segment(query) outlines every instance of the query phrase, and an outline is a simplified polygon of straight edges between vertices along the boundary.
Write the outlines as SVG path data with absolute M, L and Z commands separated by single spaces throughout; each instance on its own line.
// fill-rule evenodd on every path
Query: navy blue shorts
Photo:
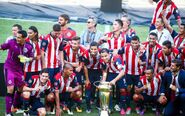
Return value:
M 96 70 L 98 69 L 94 70 L 96 69 L 88 69 L 88 73 L 89 79 L 92 85 L 95 81 L 100 81 L 102 75 L 102 71 L 100 70 Z
M 40 98 L 31 97 L 30 100 L 31 110 L 33 111 L 37 111 L 38 108 L 44 108 L 44 104 L 40 101 Z
M 54 76 L 58 73 L 60 72 L 60 68 L 48 68 L 49 73 L 49 77 L 52 84 L 54 83 Z
M 144 100 L 144 102 L 151 103 L 156 103 L 158 101 L 159 97 L 160 96 L 150 96 L 145 93 L 140 94 L 143 96 Z
M 116 82 L 116 86 L 121 89 L 124 89 L 122 88 L 126 89 L 127 87 L 127 85 L 125 77 L 123 76 L 121 79 Z M 108 73 L 106 81 L 110 82 L 111 81 L 119 74 L 115 73 Z
M 25 76 L 25 82 L 28 82 L 29 78 L 30 80 L 33 75 L 39 75 L 40 73 L 40 71 L 36 71 L 38 72 L 26 72 L 24 76 Z
M 84 81 L 83 75 L 83 71 L 78 72 L 74 71 L 74 72 L 76 75 L 76 79 L 79 84 L 82 85 Z
M 138 75 L 134 75 L 126 74 L 125 76 L 127 85 L 137 85 L 140 80 L 140 76 Z

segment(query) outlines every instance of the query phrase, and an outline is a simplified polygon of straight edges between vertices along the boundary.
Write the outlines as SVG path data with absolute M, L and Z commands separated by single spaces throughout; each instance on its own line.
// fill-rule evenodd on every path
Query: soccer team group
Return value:
M 11 116 L 20 109 L 24 109 L 24 116 L 34 115 L 45 116 L 47 112 L 53 113 L 57 116 L 61 116 L 63 111 L 67 111 L 68 115 L 73 115 L 74 107 L 77 112 L 83 112 L 81 105 L 84 98 L 86 106 L 84 110 L 88 113 L 92 113 L 92 104 L 94 103 L 97 108 L 100 108 L 99 93 L 93 82 L 107 81 L 113 86 L 114 90 L 110 95 L 109 112 L 120 111 L 120 115 L 128 115 L 136 111 L 138 115 L 143 115 L 146 111 L 146 106 L 151 105 L 154 110 L 156 115 L 174 116 L 179 115 L 185 116 L 185 73 L 184 69 L 185 65 L 185 24 L 181 19 L 179 12 L 174 2 L 170 0 L 159 0 L 153 15 L 150 31 L 145 42 L 141 42 L 135 31 L 131 26 L 131 20 L 126 14 L 119 19 L 115 19 L 112 26 L 112 31 L 104 34 L 97 29 L 97 19 L 92 16 L 87 19 L 87 29 L 84 30 L 80 37 L 76 36 L 76 32 L 68 26 L 70 19 L 68 15 L 63 14 L 58 17 L 58 24 L 54 24 L 51 32 L 46 35 L 40 35 L 35 26 L 29 26 L 28 31 L 22 30 L 22 25 L 16 24 L 12 26 L 12 30 L 13 36 L 7 38 L 6 42 L 0 45 L 0 50 L 8 50 L 8 55 L 4 65 L 4 75 L 7 87 L 6 102 L 6 116 Z M 169 22 L 171 15 L 175 16 L 178 26 L 178 33 L 173 29 Z M 135 110 L 131 110 L 131 102 L 135 104 Z M 113 103 L 113 93 L 117 97 Z M 40 100 L 44 95 L 44 103 Z

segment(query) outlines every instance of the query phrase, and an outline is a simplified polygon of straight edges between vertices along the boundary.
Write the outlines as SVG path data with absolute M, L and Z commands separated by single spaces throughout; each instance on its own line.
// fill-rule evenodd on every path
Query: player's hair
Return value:
M 66 22 L 67 21 L 69 23 L 70 23 L 70 19 L 69 15 L 65 14 L 61 14 L 60 17 L 64 18 Z
M 99 47 L 98 43 L 94 41 L 90 43 L 90 47 L 93 46 Z
M 131 41 L 140 41 L 139 37 L 136 35 L 135 35 L 131 37 Z
M 75 36 L 71 39 L 75 41 L 80 40 L 80 37 L 79 36 Z
M 145 69 L 147 70 L 151 70 L 153 74 L 154 72 L 154 68 L 151 66 L 149 66 Z
M 35 33 L 37 33 L 35 36 L 36 39 L 38 40 L 39 39 L 38 34 L 38 30 L 35 26 L 30 26 L 29 29 L 33 31 Z
M 17 30 L 22 30 L 22 26 L 18 24 L 15 24 L 11 27 L 17 27 L 19 29 Z
M 181 69 L 182 65 L 182 61 L 179 59 L 176 59 L 172 60 L 172 63 L 175 63 L 177 67 L 180 67 Z
M 93 21 L 93 23 L 95 23 L 94 27 L 98 26 L 97 25 L 97 18 L 94 16 L 89 16 L 88 19 L 92 19 Z
M 156 38 L 157 40 L 158 36 L 155 32 L 150 32 L 149 35 L 155 36 L 155 40 Z
M 49 70 L 47 68 L 43 68 L 40 72 L 40 74 L 45 73 L 49 73 Z
M 21 30 L 17 32 L 19 33 L 17 34 L 21 34 L 23 38 L 26 38 L 27 36 L 27 32 L 25 30 Z
M 123 23 L 121 19 L 115 19 L 116 23 L 117 21 L 118 23 L 121 27 L 123 27 Z
M 130 27 L 131 24 L 131 18 L 127 16 L 129 15 L 123 15 L 122 17 L 126 18 L 129 24 Z
M 59 24 L 54 24 L 53 27 L 53 31 L 61 31 L 61 25 Z
M 65 63 L 63 67 L 63 69 L 73 68 L 72 64 L 68 63 Z
M 100 54 L 105 53 L 109 53 L 109 49 L 105 48 L 103 48 L 102 50 L 101 48 Z
M 168 49 L 172 48 L 172 43 L 168 40 L 167 40 L 163 42 L 162 45 L 167 47 Z

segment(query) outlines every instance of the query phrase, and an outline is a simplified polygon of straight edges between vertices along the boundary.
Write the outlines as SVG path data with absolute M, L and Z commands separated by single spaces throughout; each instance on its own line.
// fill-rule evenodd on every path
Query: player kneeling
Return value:
M 40 73 L 39 75 L 35 75 L 29 80 L 28 81 L 27 86 L 30 87 L 31 87 L 35 88 L 35 90 L 31 92 L 24 91 L 22 95 L 23 97 L 23 103 L 24 109 L 25 111 L 24 116 L 29 116 L 29 114 L 34 115 L 45 116 L 46 114 L 46 110 L 43 103 L 41 101 L 41 95 L 43 92 L 46 96 L 47 95 L 48 100 L 53 101 L 53 98 L 51 97 L 53 93 L 49 93 L 51 92 L 51 84 L 49 78 L 49 74 L 47 69 L 43 69 Z
M 72 104 L 73 106 L 73 102 L 74 98 L 76 100 L 81 100 L 78 98 L 81 98 L 82 92 L 80 91 L 81 89 L 79 84 L 78 84 L 76 79 L 75 78 L 75 74 L 73 72 L 73 68 L 71 64 L 67 63 L 65 65 L 64 63 L 63 71 L 57 74 L 54 79 L 55 98 L 56 106 L 56 116 L 61 116 L 61 112 L 60 105 L 61 101 L 63 101 L 67 107 L 68 108 L 67 110 L 69 115 L 73 115 L 73 112 L 71 110 Z
M 157 74 L 155 76 L 153 67 L 150 66 L 149 65 L 145 71 L 145 75 L 140 77 L 140 82 L 138 82 L 138 83 L 135 87 L 135 94 L 133 95 L 133 99 L 137 104 L 138 107 L 136 107 L 136 112 L 140 114 L 140 115 L 144 115 L 145 110 L 144 105 L 146 103 L 153 103 L 156 107 L 156 116 L 160 115 L 160 105 L 158 101 L 159 97 L 159 91 L 161 83 L 161 76 Z

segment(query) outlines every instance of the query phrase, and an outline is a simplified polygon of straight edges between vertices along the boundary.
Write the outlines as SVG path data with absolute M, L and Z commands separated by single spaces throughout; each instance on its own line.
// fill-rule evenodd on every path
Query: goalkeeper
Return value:
M 20 102 L 19 103 L 20 93 L 23 89 L 24 91 L 25 84 L 23 80 L 23 64 L 20 62 L 28 62 L 32 60 L 33 58 L 33 49 L 31 44 L 25 42 L 25 40 L 27 36 L 27 32 L 23 30 L 22 31 L 18 31 L 16 39 L 9 40 L 8 42 L 1 45 L 0 46 L 0 50 L 8 50 L 8 55 L 4 65 L 4 75 L 6 82 L 7 87 L 6 104 L 6 116 L 11 116 L 12 114 L 11 109 L 12 105 L 15 107 L 17 107 Z M 13 94 L 14 88 L 14 87 L 18 87 L 19 93 L 18 91 Z M 14 104 L 13 102 L 14 100 Z

